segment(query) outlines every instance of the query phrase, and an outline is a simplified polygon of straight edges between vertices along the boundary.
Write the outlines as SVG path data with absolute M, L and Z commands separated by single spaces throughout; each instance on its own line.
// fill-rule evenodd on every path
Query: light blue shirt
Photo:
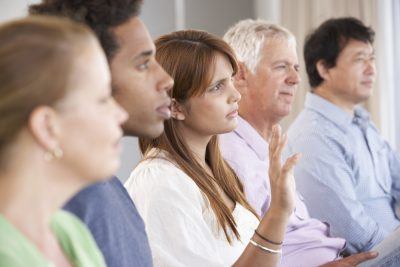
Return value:
M 342 237 L 347 240 L 347 250 L 352 253 L 369 250 L 381 241 L 391 232 L 399 226 L 400 222 L 395 213 L 394 208 L 400 197 L 400 158 L 382 137 L 370 120 L 368 112 L 360 107 L 355 108 L 354 118 L 337 106 L 326 100 L 312 93 L 308 93 L 306 98 L 305 107 L 290 128 L 288 133 L 289 141 L 286 151 L 286 155 L 300 152 L 304 155 L 295 168 L 296 186 L 303 196 L 310 213 L 314 217 L 329 223 L 333 235 Z

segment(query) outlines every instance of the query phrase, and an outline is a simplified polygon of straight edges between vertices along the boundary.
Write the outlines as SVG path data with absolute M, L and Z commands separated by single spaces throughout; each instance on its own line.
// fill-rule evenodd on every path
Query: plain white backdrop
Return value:
M 400 148 L 400 29 L 400 0 L 144 0 L 141 17 L 147 26 L 153 38 L 165 33 L 180 29 L 189 28 L 202 29 L 221 36 L 233 24 L 239 20 L 247 18 L 261 18 L 282 24 L 294 33 L 298 41 L 298 51 L 301 68 L 302 81 L 297 94 L 292 114 L 283 123 L 285 129 L 301 110 L 303 106 L 304 96 L 308 89 L 308 84 L 302 60 L 302 47 L 305 36 L 310 30 L 318 26 L 322 21 L 331 17 L 346 16 L 356 16 L 376 30 L 376 39 L 375 44 L 377 60 L 378 78 L 373 97 L 365 105 L 370 110 L 373 119 L 382 133 L 399 152 Z M 115 174 L 122 180 L 126 180 L 132 170 L 141 158 L 137 144 L 137 138 L 126 137 L 122 139 L 123 148 L 121 169 Z M 38 0 L 0 0 L 0 22 L 26 15 L 28 5 L 34 3 L 41 2 Z

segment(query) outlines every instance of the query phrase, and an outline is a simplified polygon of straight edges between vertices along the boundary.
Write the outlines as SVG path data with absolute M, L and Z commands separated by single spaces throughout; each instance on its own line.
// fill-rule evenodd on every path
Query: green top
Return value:
M 73 267 L 105 267 L 106 265 L 102 255 L 89 231 L 86 227 L 80 220 L 70 213 L 65 211 L 57 211 L 53 217 L 51 223 L 51 227 L 60 244 L 60 245 Z M 53 263 L 49 262 L 33 243 L 26 238 L 23 234 L 10 223 L 0 213 L 0 267 L 56 267 Z

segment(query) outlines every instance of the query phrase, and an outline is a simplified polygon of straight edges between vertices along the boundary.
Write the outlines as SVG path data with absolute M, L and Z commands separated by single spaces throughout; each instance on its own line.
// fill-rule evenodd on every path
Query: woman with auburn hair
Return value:
M 296 155 L 291 157 L 281 166 L 281 153 L 286 141 L 286 137 L 282 137 L 279 126 L 275 126 L 270 144 L 270 168 L 269 173 L 272 191 L 272 200 L 270 209 L 260 221 L 254 210 L 248 203 L 243 192 L 243 187 L 235 173 L 223 159 L 219 150 L 217 135 L 233 130 L 237 126 L 238 106 L 240 95 L 233 85 L 232 78 L 238 70 L 234 52 L 222 39 L 202 31 L 186 30 L 165 35 L 156 40 L 157 58 L 160 63 L 174 79 L 175 83 L 170 93 L 173 100 L 171 109 L 173 119 L 165 122 L 165 134 L 153 140 L 140 138 L 140 146 L 145 158 L 134 170 L 125 185 L 136 204 L 145 222 L 155 266 L 274 266 L 279 262 L 282 242 L 287 221 L 294 208 L 294 179 L 290 172 L 300 156 Z
M 98 267 L 105 266 L 103 258 L 88 230 L 77 218 L 59 209 L 71 196 L 88 184 L 101 180 L 111 175 L 119 166 L 119 150 L 118 143 L 122 133 L 120 126 L 128 116 L 111 98 L 110 76 L 106 59 L 95 36 L 85 27 L 67 20 L 47 17 L 29 17 L 0 25 L 0 266 L 15 267 L 55 266 L 60 267 Z

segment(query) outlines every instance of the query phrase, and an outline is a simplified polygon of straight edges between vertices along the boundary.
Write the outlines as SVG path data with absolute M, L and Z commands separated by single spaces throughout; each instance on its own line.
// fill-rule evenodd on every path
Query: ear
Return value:
M 248 84 L 249 70 L 245 65 L 243 62 L 238 62 L 238 70 L 234 77 L 234 85 L 238 91 L 242 93 L 246 89 Z
M 329 78 L 329 70 L 326 66 L 326 65 L 325 61 L 321 60 L 319 60 L 316 65 L 316 66 L 318 73 L 323 80 L 328 80 Z
M 42 148 L 47 151 L 51 151 L 58 147 L 59 125 L 58 127 L 57 115 L 54 109 L 50 107 L 46 106 L 41 106 L 34 109 L 34 111 L 30 114 L 28 123 L 28 127 L 33 137 Z
M 176 99 L 172 99 L 171 106 L 171 114 L 172 118 L 176 119 L 177 120 L 181 120 L 179 121 L 185 120 L 185 116 L 183 104 L 182 106 Z

